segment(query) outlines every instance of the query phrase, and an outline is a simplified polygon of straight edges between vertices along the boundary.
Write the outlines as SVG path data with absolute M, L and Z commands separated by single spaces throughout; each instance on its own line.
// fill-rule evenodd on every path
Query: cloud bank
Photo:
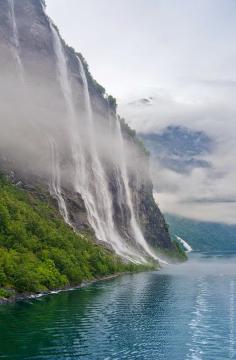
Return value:
M 95 76 L 119 101 L 119 110 L 133 128 L 140 132 L 159 132 L 169 125 L 180 125 L 193 130 L 204 131 L 213 139 L 216 145 L 213 152 L 204 160 L 211 162 L 211 169 L 195 169 L 189 174 L 179 174 L 154 164 L 152 170 L 159 203 L 163 210 L 203 220 L 221 221 L 235 223 L 236 173 L 235 166 L 236 150 L 236 106 L 235 101 L 236 79 L 236 47 L 234 46 L 236 34 L 236 2 L 232 0 L 145 0 L 122 0 L 110 6 L 109 0 L 93 1 L 71 0 L 67 3 L 63 0 L 47 0 L 49 14 L 59 25 L 66 40 L 80 50 L 87 59 Z M 149 102 L 138 101 L 143 98 L 151 98 Z
M 120 111 L 125 114 L 131 126 L 141 133 L 158 133 L 170 125 L 178 125 L 186 127 L 192 131 L 203 131 L 214 140 L 215 144 L 213 151 L 200 159 L 207 161 L 212 165 L 208 168 L 195 168 L 189 173 L 182 174 L 171 170 L 156 161 L 151 163 L 157 201 L 163 211 L 201 220 L 231 223 L 236 223 L 236 168 L 235 164 L 236 154 L 236 107 L 234 99 L 234 82 L 221 82 L 197 81 L 177 90 L 176 94 L 169 94 L 161 89 L 156 90 L 150 89 L 148 95 L 149 102 L 142 101 L 143 97 L 139 97 L 136 101 L 132 100 L 120 106 Z

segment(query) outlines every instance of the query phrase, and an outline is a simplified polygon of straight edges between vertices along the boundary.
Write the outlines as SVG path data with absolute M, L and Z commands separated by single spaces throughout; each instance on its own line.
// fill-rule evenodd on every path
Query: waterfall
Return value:
M 193 251 L 192 247 L 183 239 L 180 237 L 176 235 L 177 240 L 183 245 L 185 250 L 187 251 L 185 252 L 189 252 Z
M 93 113 L 86 74 L 82 63 L 79 57 L 78 58 L 79 66 L 84 88 L 84 97 L 86 109 L 88 128 L 88 136 L 89 158 L 91 170 L 89 179 L 87 176 L 86 182 L 88 185 L 87 191 L 93 196 L 93 208 L 96 209 L 96 219 L 91 219 L 92 223 L 98 224 L 97 229 L 97 235 L 100 240 L 110 242 L 114 242 L 114 245 L 122 250 L 123 246 L 116 232 L 113 217 L 112 199 L 109 191 L 106 176 L 97 152 L 96 145 L 96 141 L 94 131 L 94 122 Z M 99 229 L 102 230 L 100 233 Z
M 75 119 L 74 107 L 73 107 L 71 90 L 68 78 L 67 67 L 65 57 L 61 55 L 63 52 L 61 42 L 59 38 L 56 30 L 50 21 L 49 23 L 50 27 L 53 37 L 53 42 L 56 54 L 58 54 L 57 58 L 58 64 L 58 76 L 61 87 L 67 108 L 68 116 L 70 120 Z M 70 222 L 67 207 L 64 199 L 62 195 L 61 186 L 61 178 L 60 165 L 57 146 L 55 139 L 48 136 L 51 149 L 52 172 L 51 177 L 51 182 L 49 186 L 51 195 L 55 197 L 58 203 L 59 210 L 64 219 L 66 223 L 72 226 Z
M 62 195 L 61 188 L 61 183 L 60 170 L 59 163 L 60 165 L 57 146 L 54 138 L 50 137 L 48 137 L 49 142 L 51 151 L 51 173 L 52 173 L 50 186 L 49 187 L 51 196 L 55 198 L 58 202 L 59 210 L 64 219 L 67 224 L 71 226 L 65 201 Z
M 58 69 L 58 75 L 61 87 L 65 101 L 68 113 L 68 118 L 69 116 L 70 120 L 75 120 L 75 111 L 73 102 L 72 97 L 72 92 L 69 80 L 67 64 L 64 52 L 61 41 L 57 32 L 57 31 L 51 22 L 50 23 L 50 27 L 53 37 L 53 41 L 54 49 L 57 57 L 58 65 L 57 63 Z
M 23 65 L 21 57 L 21 53 L 18 30 L 16 21 L 14 0 L 6 0 L 8 1 L 9 13 L 12 30 L 13 42 L 13 46 L 11 46 L 12 51 L 14 59 L 15 59 L 16 70 L 19 77 L 20 85 L 19 83 L 19 87 L 21 94 L 20 94 L 24 99 L 21 101 L 27 102 L 28 100 L 28 94 L 25 73 L 24 65 Z M 28 116 L 27 111 L 25 113 L 25 119 L 27 119 L 28 125 L 39 133 L 41 130 L 35 123 L 33 118 Z
M 68 113 L 68 117 L 70 128 L 71 143 L 73 160 L 75 168 L 75 190 L 80 193 L 84 201 L 87 212 L 89 222 L 95 233 L 98 240 L 109 243 L 118 254 L 132 261 L 145 261 L 143 257 L 137 254 L 134 249 L 131 249 L 120 236 L 116 230 L 113 218 L 113 209 L 111 195 L 109 192 L 107 180 L 97 151 L 95 138 L 93 113 L 86 75 L 82 62 L 78 57 L 79 66 L 84 88 L 84 101 L 86 109 L 86 122 L 84 126 L 87 132 L 86 137 L 87 143 L 80 136 L 78 125 L 78 120 L 76 116 L 76 111 L 73 99 L 72 90 L 69 78 L 66 58 L 61 40 L 54 26 L 50 23 L 52 32 L 55 52 L 57 58 L 58 74 L 62 92 L 64 97 Z
M 155 259 L 157 259 L 156 255 L 152 252 L 147 243 L 137 222 L 135 215 L 129 183 L 127 171 L 127 167 L 125 153 L 123 136 L 121 130 L 120 122 L 117 116 L 116 121 L 116 129 L 119 147 L 120 153 L 120 169 L 123 182 L 124 186 L 124 194 L 126 202 L 127 205 L 130 211 L 131 218 L 130 221 L 131 230 L 133 234 L 133 236 L 138 245 L 140 245 L 144 250 L 147 254 Z
M 18 73 L 20 77 L 22 84 L 24 84 L 24 69 L 19 52 L 20 52 L 20 48 L 18 31 L 16 21 L 15 15 L 15 11 L 14 0 L 8 0 L 8 2 L 10 13 L 10 19 L 12 28 L 13 42 L 13 49 L 12 47 L 14 57 L 15 59 L 18 70 Z
M 86 77 L 81 62 L 79 63 L 84 87 L 84 97 L 87 117 L 88 145 L 86 150 L 83 145 L 83 141 L 80 137 L 78 126 L 78 120 L 76 114 L 76 109 L 74 104 L 71 84 L 69 78 L 67 62 L 62 43 L 58 33 L 50 21 L 50 27 L 52 32 L 54 49 L 56 55 L 58 76 L 61 88 L 65 101 L 70 130 L 70 139 L 73 161 L 75 169 L 74 183 L 76 191 L 80 193 L 84 201 L 90 224 L 94 230 L 97 238 L 102 241 L 109 242 L 118 253 L 124 255 L 127 250 L 122 243 L 115 231 L 112 215 L 112 206 L 110 197 L 107 189 L 105 176 L 96 151 L 93 129 L 93 117 L 87 83 Z M 133 254 L 130 250 L 130 256 Z
M 109 238 L 114 230 L 112 203 L 107 186 L 107 181 L 97 151 L 95 143 L 96 141 L 94 133 L 94 127 L 93 114 L 87 80 L 83 65 L 78 56 L 78 60 L 84 89 L 84 99 L 86 111 L 86 119 L 88 142 L 84 151 L 85 152 L 84 157 L 87 153 L 87 168 L 85 168 L 83 181 L 82 182 L 79 176 L 76 178 L 78 190 L 82 186 L 84 200 L 87 205 L 87 208 L 91 224 L 92 224 L 98 239 L 109 242 Z
M 116 229 L 113 218 L 113 207 L 111 194 L 108 187 L 108 183 L 105 172 L 102 166 L 96 147 L 95 126 L 93 113 L 89 91 L 87 78 L 83 64 L 80 58 L 78 57 L 79 66 L 84 88 L 84 97 L 86 109 L 88 125 L 88 129 L 90 152 L 90 159 L 92 171 L 88 176 L 86 180 L 87 183 L 92 185 L 86 189 L 92 195 L 95 209 L 97 209 L 96 214 L 96 223 L 100 223 L 102 231 L 102 234 L 96 233 L 98 238 L 107 242 L 111 243 L 116 252 L 123 256 L 125 256 L 130 260 L 136 258 L 140 261 L 144 261 L 144 258 L 138 254 L 134 249 L 129 248 Z
M 74 186 L 76 191 L 81 194 L 86 208 L 89 222 L 95 233 L 98 240 L 108 243 L 112 246 L 116 253 L 134 262 L 145 262 L 144 256 L 140 255 L 137 250 L 128 245 L 125 240 L 121 237 L 116 228 L 113 217 L 113 206 L 111 194 L 109 190 L 107 177 L 102 165 L 99 153 L 96 144 L 94 117 L 85 69 L 80 58 L 77 57 L 84 90 L 85 117 L 86 121 L 83 122 L 83 137 L 80 133 L 79 121 L 80 123 L 82 115 L 77 117 L 77 112 L 73 97 L 72 86 L 69 76 L 67 61 L 62 42 L 58 33 L 51 21 L 50 26 L 53 38 L 53 44 L 57 62 L 57 69 L 58 77 L 62 93 L 64 97 L 67 113 L 68 121 L 70 129 L 69 134 L 72 153 L 72 158 L 74 166 Z M 133 234 L 136 239 L 138 244 L 141 245 L 147 255 L 156 258 L 149 248 L 144 239 L 135 219 L 127 178 L 124 161 L 123 163 L 122 174 L 126 190 L 127 201 L 131 211 L 131 219 Z M 60 189 L 60 183 L 56 182 L 58 186 L 57 190 L 57 194 L 61 194 Z M 120 144 L 122 144 L 122 151 L 124 151 L 123 144 L 120 139 Z M 60 172 L 59 167 L 56 172 Z

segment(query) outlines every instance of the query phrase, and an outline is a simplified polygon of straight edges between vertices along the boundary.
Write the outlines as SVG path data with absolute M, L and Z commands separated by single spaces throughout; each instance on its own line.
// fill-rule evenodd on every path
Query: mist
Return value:
M 136 99 L 132 98 L 120 105 L 121 114 L 125 114 L 128 121 L 140 134 L 160 133 L 169 126 L 180 126 L 192 131 L 200 131 L 207 135 L 214 145 L 209 153 L 199 155 L 195 158 L 209 163 L 209 167 L 204 168 L 196 167 L 187 173 L 182 173 L 173 171 L 157 161 L 151 162 L 152 172 L 157 201 L 163 211 L 199 220 L 235 224 L 236 207 L 235 203 L 236 197 L 235 182 L 236 178 L 235 161 L 236 151 L 235 144 L 236 124 L 235 120 L 236 112 L 234 97 L 234 82 L 213 82 L 194 82 L 180 86 L 177 90 L 171 92 L 161 89 L 151 89 L 147 92 L 141 93 Z M 141 102 L 143 98 L 150 100 L 146 103 Z
M 167 275 L 179 277 L 186 277 L 192 279 L 198 278 L 205 279 L 211 277 L 217 278 L 218 277 L 226 278 L 226 280 L 228 276 L 234 277 L 236 275 L 235 262 L 235 256 L 230 257 L 228 256 L 224 257 L 224 255 L 209 255 L 205 254 L 201 255 L 195 253 L 191 255 L 189 261 L 183 264 L 179 265 L 173 265 L 164 267 L 161 271 L 162 275 Z
M 56 199 L 61 214 L 67 224 L 74 228 L 67 206 L 66 193 L 71 192 L 81 195 L 87 214 L 88 221 L 97 239 L 108 244 L 121 256 L 134 262 L 146 262 L 146 256 L 158 259 L 146 241 L 142 232 L 135 213 L 136 200 L 131 191 L 130 179 L 132 175 L 133 187 L 140 189 L 150 182 L 146 156 L 135 137 L 131 138 L 127 130 L 116 113 L 116 106 L 110 104 L 108 96 L 91 76 L 84 58 L 66 45 L 54 24 L 45 12 L 44 4 L 24 3 L 22 6 L 8 1 L 8 38 L 1 42 L 1 51 L 5 56 L 1 58 L 0 111 L 0 161 L 2 170 L 24 183 L 36 178 L 46 185 L 52 197 Z M 26 16 L 30 10 L 32 18 L 40 15 L 40 21 L 32 21 L 33 27 L 38 26 L 37 50 L 33 51 L 29 44 L 35 44 L 35 33 L 27 30 L 28 22 L 18 21 Z M 22 33 L 32 36 L 25 44 L 21 39 Z
M 159 194 L 158 202 L 163 210 L 217 222 L 235 223 L 235 208 L 232 202 L 236 198 L 235 189 L 235 142 L 236 126 L 235 117 L 236 113 L 235 102 L 235 49 L 232 45 L 236 34 L 235 21 L 235 0 L 219 1 L 206 0 L 197 2 L 190 0 L 129 1 L 121 1 L 111 8 L 108 0 L 103 0 L 97 4 L 92 1 L 71 0 L 69 6 L 62 0 L 48 0 L 48 10 L 52 17 L 57 20 L 66 38 L 72 43 L 81 47 L 98 78 L 118 100 L 120 113 L 134 129 L 141 133 L 159 133 L 169 125 L 181 125 L 191 130 L 204 131 L 215 143 L 214 151 L 203 159 L 210 162 L 211 169 L 194 169 L 193 173 L 181 176 L 171 172 L 157 164 L 153 172 L 153 179 L 155 183 L 155 189 Z M 143 98 L 152 99 L 146 104 L 139 103 Z M 91 32 L 86 31 L 88 19 Z M 176 189 L 170 192 L 170 187 Z M 70 19 L 76 18 L 76 22 Z

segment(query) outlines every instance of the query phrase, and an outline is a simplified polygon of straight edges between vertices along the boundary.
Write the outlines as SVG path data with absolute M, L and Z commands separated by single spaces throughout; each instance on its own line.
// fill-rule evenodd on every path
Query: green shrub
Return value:
M 41 200 L 41 192 L 28 192 L 18 188 L 11 184 L 2 177 L 0 177 L 0 271 L 0 289 L 7 288 L 14 289 L 18 292 L 40 292 L 72 285 L 78 285 L 84 280 L 89 280 L 98 277 L 119 272 L 142 270 L 148 266 L 135 266 L 131 264 L 125 264 L 115 255 L 94 243 L 87 234 L 76 234 L 69 226 L 65 224 L 57 209 L 52 204 L 51 199 L 44 194 L 45 201 Z
M 14 292 L 1 288 L 0 289 L 0 298 L 8 298 L 12 296 L 13 294 L 14 296 Z

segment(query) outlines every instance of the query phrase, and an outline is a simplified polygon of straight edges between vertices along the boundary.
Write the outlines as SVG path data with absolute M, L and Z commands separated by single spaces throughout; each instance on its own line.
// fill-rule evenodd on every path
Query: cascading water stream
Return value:
M 92 172 L 91 174 L 95 181 L 91 183 L 92 187 L 89 191 L 94 192 L 95 201 L 95 205 L 97 208 L 97 215 L 99 219 L 103 221 L 103 228 L 105 228 L 105 231 L 103 230 L 105 237 L 103 240 L 107 241 L 112 240 L 118 237 L 118 234 L 116 234 L 115 229 L 113 218 L 113 212 L 111 196 L 108 189 L 107 181 L 105 173 L 102 166 L 97 152 L 96 145 L 96 141 L 94 131 L 94 123 L 93 114 L 87 80 L 84 68 L 82 62 L 78 56 L 79 66 L 84 88 L 84 97 L 86 109 L 87 116 L 88 130 L 88 136 L 89 146 L 90 160 Z M 87 179 L 88 183 L 92 180 Z
M 8 0 L 9 10 L 10 14 L 10 18 L 12 27 L 13 43 L 13 49 L 12 47 L 14 58 L 15 58 L 19 76 L 22 83 L 23 84 L 25 83 L 24 70 L 24 69 L 19 52 L 20 52 L 20 48 L 18 31 L 16 21 L 15 15 L 15 11 L 14 0 Z
M 83 64 L 80 58 L 78 57 L 80 67 L 80 71 L 84 87 L 84 93 L 86 109 L 88 119 L 90 151 L 91 153 L 90 160 L 92 163 L 92 167 L 94 174 L 94 181 L 92 181 L 92 187 L 90 191 L 95 191 L 96 196 L 94 200 L 95 204 L 99 204 L 98 213 L 97 212 L 98 219 L 103 219 L 103 225 L 105 236 L 106 241 L 111 243 L 113 247 L 120 255 L 124 256 L 130 260 L 136 259 L 140 262 L 145 262 L 144 256 L 140 256 L 135 249 L 131 249 L 125 242 L 118 233 L 115 227 L 113 216 L 113 207 L 111 195 L 109 190 L 105 172 L 102 166 L 96 147 L 95 128 L 93 112 L 92 108 L 87 79 Z M 86 180 L 89 182 L 89 179 Z
M 49 19 L 53 40 L 54 51 L 57 59 L 57 67 L 58 77 L 63 95 L 65 100 L 70 129 L 69 133 L 72 152 L 72 156 L 75 169 L 74 183 L 76 191 L 81 194 L 84 201 L 87 212 L 89 222 L 99 240 L 109 243 L 118 254 L 134 262 L 145 262 L 145 258 L 141 255 L 135 249 L 131 248 L 119 234 L 115 226 L 113 216 L 113 207 L 111 195 L 108 186 L 106 175 L 100 160 L 96 145 L 95 128 L 93 113 L 86 74 L 81 59 L 77 57 L 84 89 L 84 99 L 86 114 L 86 121 L 83 125 L 86 130 L 86 140 L 81 138 L 77 116 L 72 93 L 72 87 L 69 78 L 67 62 L 62 43 L 58 33 Z M 143 247 L 147 255 L 154 257 L 145 242 Z M 57 193 L 61 194 L 60 189 L 60 183 L 58 183 Z M 134 230 L 134 235 L 139 235 L 138 230 Z M 135 222 L 132 219 L 134 228 Z M 57 172 L 61 171 L 58 167 Z
M 21 57 L 21 52 L 19 39 L 19 35 L 16 21 L 14 0 L 7 0 L 8 2 L 9 9 L 9 13 L 11 24 L 12 29 L 13 43 L 11 47 L 13 55 L 15 62 L 17 74 L 19 77 L 20 84 L 19 85 L 20 92 L 20 96 L 23 97 L 22 101 L 26 103 L 27 103 L 28 99 L 27 100 L 28 93 L 26 83 L 26 79 L 24 66 Z M 26 112 L 25 117 L 27 119 L 28 123 L 32 128 L 38 132 L 41 132 L 41 129 L 37 126 L 32 117 L 29 118 L 27 113 Z
M 133 234 L 134 238 L 138 245 L 140 245 L 148 255 L 155 259 L 160 260 L 156 256 L 151 250 L 146 242 L 139 226 L 136 219 L 135 215 L 134 210 L 129 183 L 127 171 L 127 167 L 125 155 L 123 135 L 122 135 L 120 123 L 120 122 L 117 116 L 116 121 L 116 129 L 120 154 L 120 168 L 122 179 L 124 184 L 125 198 L 127 204 L 129 208 L 131 217 L 130 222 L 131 230 Z
M 66 203 L 62 195 L 61 186 L 61 178 L 60 163 L 58 153 L 57 145 L 55 139 L 49 136 L 48 137 L 51 150 L 51 157 L 52 167 L 51 182 L 49 185 L 51 195 L 57 199 L 59 210 L 64 219 L 66 223 L 73 227 L 70 221 L 67 208 Z M 57 56 L 58 65 L 58 69 L 61 69 L 58 73 L 61 89 L 63 89 L 63 96 L 64 96 L 67 108 L 68 116 L 71 120 L 75 118 L 74 108 L 73 107 L 71 90 L 69 85 L 66 62 L 64 56 Z M 56 52 L 61 47 L 60 40 L 54 27 L 51 22 L 49 22 L 51 31 L 53 35 L 53 41 Z
M 66 106 L 70 129 L 70 139 L 72 151 L 72 155 L 75 168 L 75 188 L 81 195 L 84 201 L 88 215 L 88 219 L 98 239 L 106 242 L 110 242 L 118 253 L 123 254 L 124 247 L 118 241 L 112 221 L 112 208 L 108 193 L 105 189 L 105 181 L 104 177 L 95 148 L 92 127 L 92 113 L 87 85 L 87 81 L 85 81 L 85 75 L 81 66 L 80 67 L 84 84 L 86 112 L 88 117 L 88 136 L 89 144 L 88 149 L 84 149 L 82 145 L 83 141 L 80 137 L 75 107 L 74 105 L 71 85 L 69 79 L 67 63 L 60 37 L 52 23 L 50 21 L 50 26 L 53 37 L 54 50 L 57 58 L 58 76 Z
M 54 52 L 55 52 L 57 60 L 57 69 L 58 77 L 61 89 L 65 102 L 67 113 L 68 122 L 70 135 L 71 140 L 70 143 L 72 151 L 72 157 L 75 167 L 75 178 L 80 178 L 80 185 L 78 190 L 83 198 L 84 189 L 81 184 L 85 184 L 85 164 L 83 158 L 82 149 L 76 135 L 78 131 L 76 120 L 76 114 L 72 96 L 72 91 L 69 79 L 66 59 L 61 41 L 56 29 L 52 23 L 49 18 L 49 23 L 53 39 Z M 85 206 L 89 209 L 88 214 L 89 218 L 95 218 L 95 209 L 91 207 L 92 199 L 86 196 Z M 92 227 L 96 230 L 95 224 L 91 223 Z
M 57 145 L 55 141 L 52 137 L 48 137 L 50 147 L 51 151 L 51 173 L 52 173 L 50 186 L 49 187 L 51 196 L 56 198 L 57 202 L 58 202 L 59 210 L 64 219 L 67 224 L 71 226 L 67 209 L 66 204 L 61 191 L 61 179 L 60 175 L 59 158 L 58 152 Z

